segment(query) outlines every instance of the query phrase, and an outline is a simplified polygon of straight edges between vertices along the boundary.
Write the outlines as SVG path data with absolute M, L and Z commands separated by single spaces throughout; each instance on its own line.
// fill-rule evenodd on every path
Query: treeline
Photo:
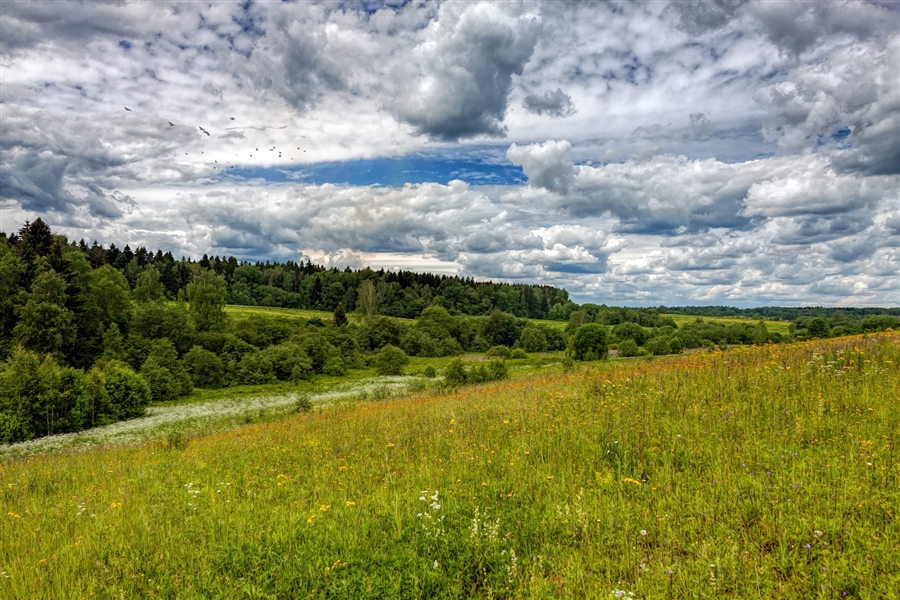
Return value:
M 114 243 L 105 248 L 95 241 L 90 247 L 82 240 L 74 245 L 82 254 L 92 270 L 108 265 L 124 275 L 132 290 L 145 267 L 152 266 L 158 271 L 160 284 L 167 300 L 176 300 L 200 269 L 207 269 L 225 278 L 227 304 L 333 311 L 340 302 L 346 307 L 356 306 L 359 285 L 365 281 L 374 281 L 384 315 L 405 318 L 417 318 L 426 307 L 435 304 L 445 307 L 452 314 L 486 315 L 495 309 L 524 318 L 564 320 L 575 305 L 570 302 L 566 291 L 552 286 L 478 282 L 471 278 L 404 271 L 331 269 L 308 262 L 256 262 L 238 261 L 235 257 L 203 256 L 198 262 L 186 257 L 176 261 L 171 252 L 151 251 L 141 246 L 133 251 L 128 244 L 121 251 Z M 19 234 L 8 237 L 7 244 L 15 249 L 24 237 L 51 239 L 49 228 L 39 219 L 24 228 Z
M 659 312 L 698 316 L 737 317 L 758 320 L 796 321 L 802 319 L 822 318 L 837 324 L 844 322 L 859 322 L 868 317 L 877 316 L 900 316 L 900 308 L 860 307 L 786 307 L 768 306 L 743 309 L 725 306 L 697 306 L 673 307 L 659 306 Z

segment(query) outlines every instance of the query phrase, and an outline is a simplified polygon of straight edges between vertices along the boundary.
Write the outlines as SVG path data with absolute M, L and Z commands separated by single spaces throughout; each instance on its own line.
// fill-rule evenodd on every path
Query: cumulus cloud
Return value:
M 575 180 L 575 168 L 569 156 L 571 145 L 567 140 L 561 141 L 548 141 L 542 144 L 537 144 L 521 147 L 515 144 L 511 145 L 507 152 L 507 158 L 514 164 L 522 167 L 530 186 L 542 188 L 565 195 Z
M 844 168 L 874 174 L 900 173 L 900 80 L 895 73 L 900 62 L 900 35 L 894 35 L 885 47 L 877 49 L 867 45 L 851 44 L 835 47 L 822 60 L 793 69 L 785 80 L 761 89 L 755 95 L 756 100 L 770 111 L 773 123 L 764 130 L 766 136 L 777 143 L 784 152 L 793 152 L 825 146 L 834 150 L 836 164 Z
M 396 114 L 419 132 L 439 139 L 452 140 L 480 135 L 499 136 L 506 132 L 503 124 L 514 75 L 520 75 L 533 52 L 540 26 L 540 17 L 526 5 L 486 3 L 470 4 L 449 3 L 442 5 L 439 18 L 429 31 L 427 38 L 415 49 L 418 71 L 402 73 L 402 77 L 409 80 L 395 106 Z
M 563 92 L 559 87 L 553 92 L 548 91 L 541 94 L 530 94 L 526 96 L 523 101 L 523 106 L 530 112 L 539 115 L 545 115 L 563 118 L 573 115 L 575 112 L 574 104 L 571 97 Z
M 711 30 L 715 30 L 721 28 L 733 19 L 740 8 L 747 3 L 747 0 L 682 0 L 670 4 L 664 12 L 676 16 L 679 28 L 692 35 L 699 35 Z

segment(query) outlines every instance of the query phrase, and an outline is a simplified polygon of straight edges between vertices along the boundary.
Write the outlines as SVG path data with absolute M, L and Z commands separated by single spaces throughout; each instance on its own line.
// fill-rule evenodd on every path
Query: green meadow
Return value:
M 497 383 L 451 390 L 430 387 L 400 395 L 359 397 L 225 430 L 135 444 L 107 445 L 43 453 L 0 461 L 0 598 L 890 598 L 900 589 L 900 458 L 895 449 L 900 421 L 900 333 L 889 333 L 654 358 L 597 362 L 564 373 L 556 364 Z

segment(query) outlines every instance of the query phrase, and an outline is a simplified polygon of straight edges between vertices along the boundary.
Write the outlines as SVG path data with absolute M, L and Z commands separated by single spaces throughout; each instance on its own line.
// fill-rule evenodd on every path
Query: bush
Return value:
M 224 374 L 224 367 L 220 358 L 210 351 L 203 348 L 198 345 L 192 348 L 183 358 L 184 366 L 191 378 L 194 386 L 201 388 L 214 389 L 222 387 Z
M 342 376 L 346 374 L 346 367 L 343 360 L 338 356 L 334 356 L 327 359 L 323 368 L 323 373 L 327 375 L 336 376 Z
M 305 380 L 311 380 L 313 377 L 315 372 L 313 368 L 312 363 L 308 358 L 304 358 L 296 363 L 291 372 L 291 381 L 295 383 Z
M 444 384 L 450 387 L 457 387 L 466 383 L 468 378 L 466 369 L 461 359 L 456 358 L 450 362 L 445 371 L 445 377 Z
M 275 377 L 279 380 L 286 381 L 293 378 L 293 371 L 296 366 L 301 363 L 308 364 L 311 371 L 312 369 L 312 362 L 300 346 L 294 343 L 287 342 L 266 348 L 262 353 L 271 361 Z
M 485 354 L 490 357 L 495 357 L 510 358 L 510 350 L 507 346 L 503 345 L 495 345 L 488 350 Z
M 491 381 L 502 380 L 508 378 L 508 370 L 505 361 L 498 359 L 493 359 L 487 363 L 485 381 Z
M 123 363 L 112 363 L 101 372 L 104 382 L 104 389 L 109 403 L 115 411 L 119 419 L 131 418 L 143 415 L 151 399 L 151 389 L 145 380 Z
M 634 340 L 630 338 L 623 341 L 618 344 L 618 356 L 623 357 L 632 357 L 639 356 L 643 353 Z
M 429 365 L 425 368 L 423 375 L 428 378 L 432 378 L 436 377 L 436 370 L 433 366 Z
M 277 382 L 272 363 L 268 356 L 258 351 L 244 356 L 237 365 L 235 375 L 238 383 L 248 385 L 256 385 Z
M 178 359 L 175 347 L 170 340 L 165 338 L 154 341 L 151 345 L 149 354 L 141 368 L 141 374 L 150 387 L 153 401 L 157 402 L 171 400 L 189 394 L 193 388 L 193 383 L 184 366 Z
M 530 324 L 524 328 L 520 337 L 519 341 L 524 349 L 529 352 L 542 352 L 547 350 L 549 346 L 546 334 L 542 329 L 536 326 Z
M 577 329 L 572 337 L 571 343 L 572 347 L 572 359 L 580 361 L 587 361 L 607 358 L 608 350 L 606 340 L 606 332 L 604 327 L 598 324 L 591 323 L 582 326 Z
M 510 356 L 511 359 L 527 359 L 528 357 L 526 351 L 521 348 L 516 348 L 511 351 Z
M 647 341 L 645 345 L 645 350 L 651 354 L 656 356 L 670 354 L 671 350 L 669 343 L 664 337 L 654 337 Z
M 377 374 L 382 375 L 398 375 L 402 374 L 403 368 L 409 361 L 407 355 L 400 349 L 392 345 L 388 344 L 376 355 L 374 363 Z

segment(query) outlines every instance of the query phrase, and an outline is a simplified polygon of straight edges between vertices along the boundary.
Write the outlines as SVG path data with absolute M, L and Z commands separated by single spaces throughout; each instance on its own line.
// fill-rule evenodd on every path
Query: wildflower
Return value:
M 355 502 L 351 500 L 347 500 L 345 504 L 347 506 L 355 506 L 356 503 Z
M 641 536 L 645 536 L 647 535 L 647 531 L 643 529 L 639 531 Z

